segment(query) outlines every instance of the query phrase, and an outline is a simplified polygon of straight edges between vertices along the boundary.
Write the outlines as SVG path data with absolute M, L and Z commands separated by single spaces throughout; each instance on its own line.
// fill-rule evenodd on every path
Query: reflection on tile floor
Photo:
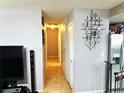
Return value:
M 48 59 L 48 61 L 46 65 L 46 73 L 45 88 L 44 93 L 72 93 L 71 89 L 67 81 L 64 76 L 61 68 L 61 64 L 59 63 L 57 59 Z

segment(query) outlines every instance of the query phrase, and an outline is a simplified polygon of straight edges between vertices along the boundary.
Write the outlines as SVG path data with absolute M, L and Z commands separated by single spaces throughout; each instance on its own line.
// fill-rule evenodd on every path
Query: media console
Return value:
M 17 84 L 18 81 L 20 80 L 24 80 L 25 78 L 25 71 L 24 67 L 27 65 L 25 65 L 26 61 L 26 58 L 25 60 L 26 56 L 25 49 L 23 45 L 16 45 L 12 46 L 14 45 L 11 45 L 7 46 L 0 46 L 0 93 L 29 93 L 29 92 L 32 93 L 39 93 L 37 92 L 36 91 L 36 87 L 35 83 L 36 85 L 35 78 L 35 51 L 33 50 L 28 51 L 30 52 L 30 65 L 31 69 L 30 67 L 31 73 L 31 92 L 29 90 L 27 87 L 23 86 L 18 87 Z M 23 92 L 24 91 L 26 92 Z
M 2 93 L 20 93 L 21 92 L 21 88 L 11 88 L 9 89 L 4 89 L 3 88 Z
M 19 87 L 13 88 L 2 89 L 1 93 L 31 93 L 29 89 L 27 87 L 23 86 Z

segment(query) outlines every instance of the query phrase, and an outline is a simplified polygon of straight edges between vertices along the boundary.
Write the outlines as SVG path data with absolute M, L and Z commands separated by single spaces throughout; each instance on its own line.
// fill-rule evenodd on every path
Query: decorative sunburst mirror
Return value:
M 90 15 L 85 18 L 83 23 L 82 24 L 82 30 L 84 31 L 83 35 L 84 43 L 90 50 L 94 48 L 100 41 L 101 35 L 101 33 L 102 35 L 101 30 L 105 30 L 103 28 L 102 19 L 92 10 L 91 9 Z

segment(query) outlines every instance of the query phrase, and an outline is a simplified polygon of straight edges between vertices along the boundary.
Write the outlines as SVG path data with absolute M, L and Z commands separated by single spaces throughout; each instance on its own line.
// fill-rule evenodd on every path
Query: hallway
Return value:
M 46 73 L 45 88 L 44 93 L 72 93 L 71 90 L 71 89 L 67 81 L 66 81 L 62 71 L 61 65 L 58 61 L 57 59 L 48 59 L 48 61 L 46 65 Z

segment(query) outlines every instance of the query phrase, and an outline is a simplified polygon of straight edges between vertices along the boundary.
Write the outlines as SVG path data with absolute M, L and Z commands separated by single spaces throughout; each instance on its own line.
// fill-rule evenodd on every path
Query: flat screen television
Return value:
M 23 80 L 24 78 L 24 55 L 23 55 L 24 53 L 23 46 L 0 46 L 0 81 L 10 81 L 19 80 Z

